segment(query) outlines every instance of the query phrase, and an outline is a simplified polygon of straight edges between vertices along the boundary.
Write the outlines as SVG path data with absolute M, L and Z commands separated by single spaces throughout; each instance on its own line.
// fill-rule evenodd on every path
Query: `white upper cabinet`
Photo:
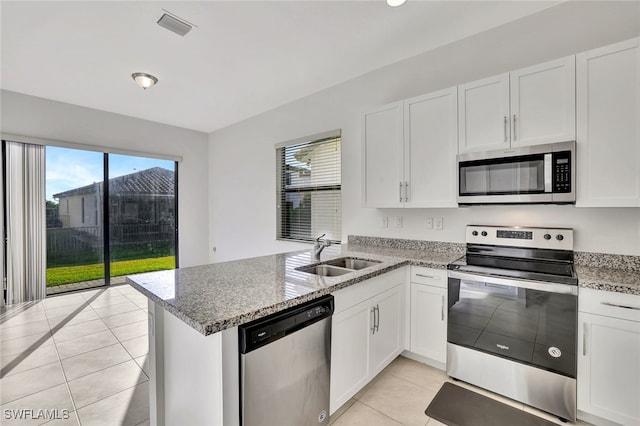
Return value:
M 459 152 L 461 153 L 575 140 L 575 56 L 569 56 L 564 58 L 459 86 Z
M 458 86 L 459 138 L 459 153 L 506 148 L 510 147 L 509 104 L 509 73 Z
M 405 207 L 457 207 L 455 186 L 456 180 L 455 165 L 457 150 L 457 88 L 453 87 L 448 89 L 406 100 L 404 104 L 404 153 Z
M 363 120 L 363 162 L 363 189 L 364 205 L 368 207 L 402 207 L 404 199 L 402 195 L 404 188 L 404 152 L 403 129 L 403 102 L 396 102 L 366 113 Z
M 577 192 L 576 206 L 591 207 L 640 207 L 640 52 L 638 38 L 589 51 L 577 55 Z
M 511 142 L 511 146 L 525 146 L 575 140 L 576 132 L 575 59 L 573 55 L 565 58 L 530 67 L 510 73 Z
M 364 115 L 363 131 L 364 137 L 364 172 L 363 183 L 364 205 L 368 207 L 456 207 L 455 176 L 455 159 L 457 152 L 457 87 L 451 88 L 399 102 L 369 112 Z

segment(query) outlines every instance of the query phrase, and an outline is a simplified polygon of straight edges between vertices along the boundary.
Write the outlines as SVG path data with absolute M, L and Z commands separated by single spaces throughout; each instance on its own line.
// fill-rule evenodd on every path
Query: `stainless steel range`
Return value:
M 466 255 L 448 266 L 448 300 L 447 371 L 450 376 L 503 395 L 572 421 L 576 420 L 576 369 L 578 286 L 573 264 L 573 229 L 561 229 L 482 226 L 468 226 L 466 232 Z

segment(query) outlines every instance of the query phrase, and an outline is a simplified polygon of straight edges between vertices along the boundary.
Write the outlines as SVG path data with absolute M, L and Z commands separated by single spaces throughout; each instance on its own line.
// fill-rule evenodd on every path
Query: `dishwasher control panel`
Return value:
M 239 326 L 239 345 L 240 353 L 246 353 L 256 349 L 280 338 L 285 336 L 332 315 L 334 310 L 334 301 L 333 296 L 329 295 L 295 307 L 285 310 L 243 325 Z

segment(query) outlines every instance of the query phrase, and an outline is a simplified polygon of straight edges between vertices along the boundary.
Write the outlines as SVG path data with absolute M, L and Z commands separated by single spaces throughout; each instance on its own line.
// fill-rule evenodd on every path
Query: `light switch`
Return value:
M 381 219 L 381 227 L 384 228 L 388 228 L 388 217 L 386 216 L 382 216 Z
M 434 229 L 438 230 L 442 230 L 443 228 L 443 218 L 441 217 L 436 217 L 434 220 Z
M 432 217 L 427 217 L 426 220 L 426 229 L 433 229 L 434 224 L 433 219 Z

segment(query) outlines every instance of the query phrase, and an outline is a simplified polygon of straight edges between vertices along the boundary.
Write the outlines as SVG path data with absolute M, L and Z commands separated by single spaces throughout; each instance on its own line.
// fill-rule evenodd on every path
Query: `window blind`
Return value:
M 323 238 L 339 243 L 341 238 L 341 140 L 340 131 L 330 136 L 324 136 L 318 139 L 311 138 L 307 141 L 276 147 L 277 175 L 277 238 L 284 240 L 312 241 L 324 234 Z

